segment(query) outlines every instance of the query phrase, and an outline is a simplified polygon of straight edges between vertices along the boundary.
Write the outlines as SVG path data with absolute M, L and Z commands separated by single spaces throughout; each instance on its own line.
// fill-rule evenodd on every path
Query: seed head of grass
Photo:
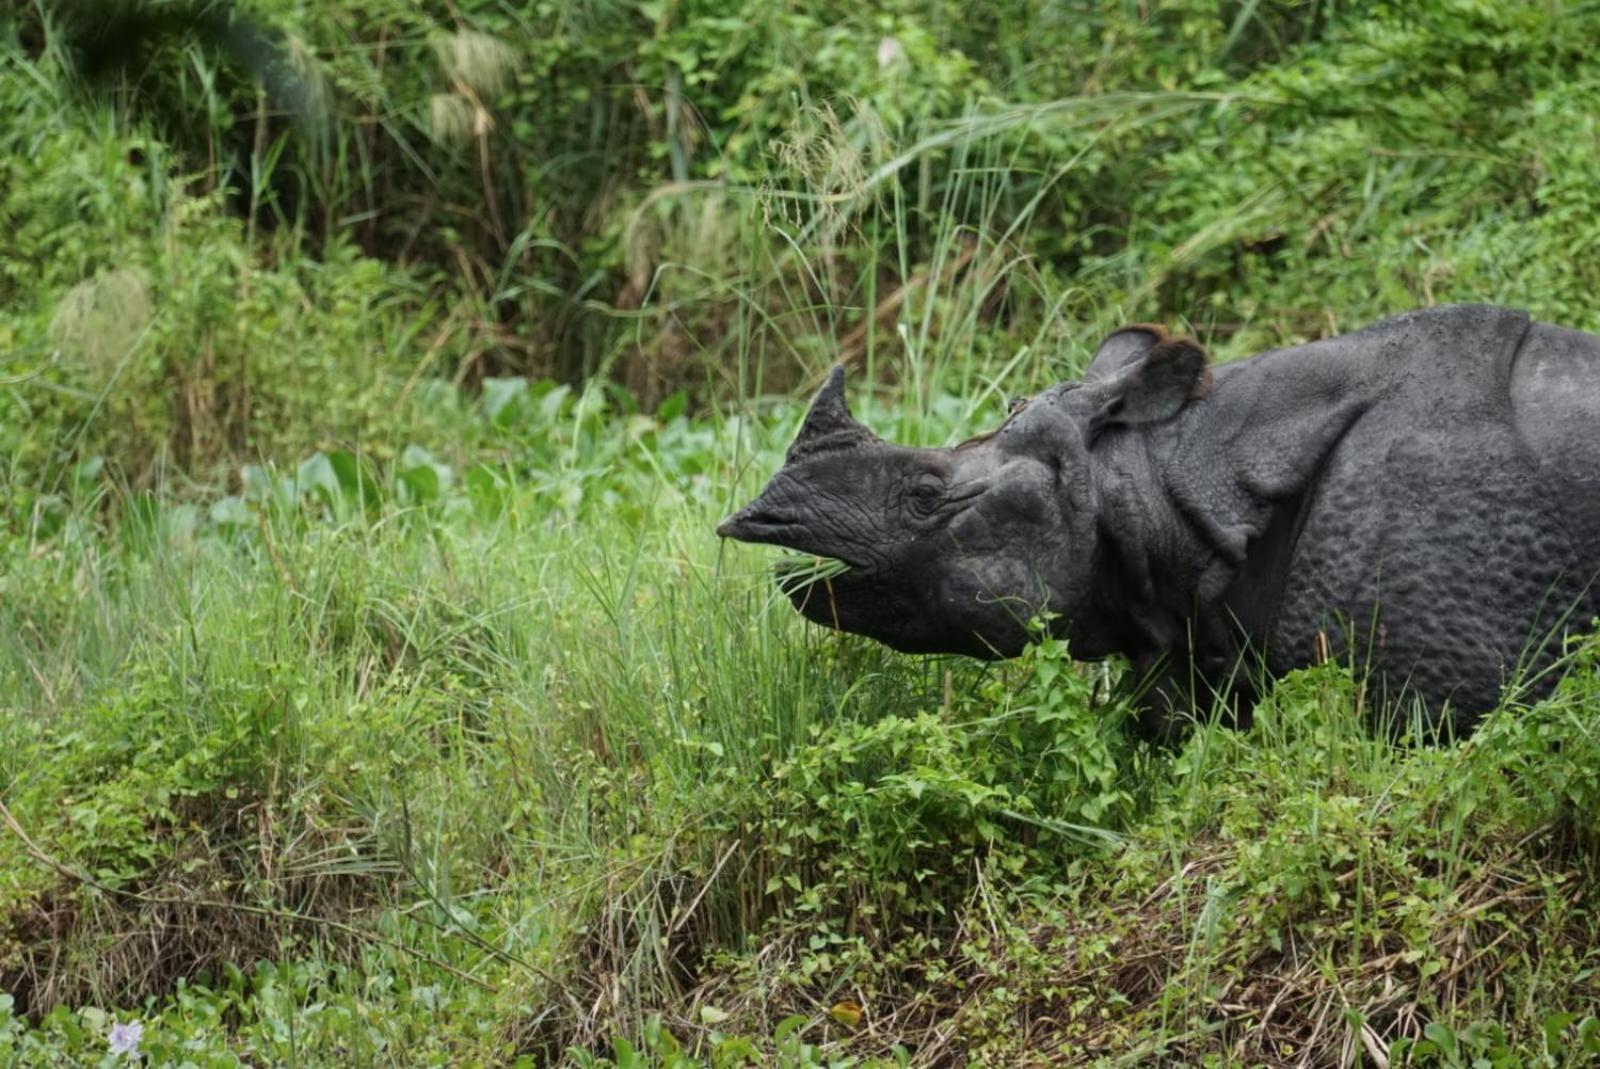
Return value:
M 94 374 L 102 379 L 110 375 L 153 313 L 147 276 L 139 268 L 112 268 L 70 288 L 57 305 L 51 321 L 51 339 L 64 352 L 79 359 Z
M 466 99 L 455 93 L 437 93 L 430 96 L 429 131 L 433 139 L 441 145 L 460 145 L 471 140 L 474 129 L 474 109 Z
M 460 31 L 455 33 L 438 35 L 432 40 L 434 50 L 444 73 L 451 81 L 465 86 L 486 103 L 508 86 L 517 66 L 517 53 L 510 45 L 488 34 L 474 31 Z

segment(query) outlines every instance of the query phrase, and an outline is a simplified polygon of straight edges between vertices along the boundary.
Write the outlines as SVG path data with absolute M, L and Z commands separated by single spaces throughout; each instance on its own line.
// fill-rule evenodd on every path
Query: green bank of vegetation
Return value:
M 1339 331 L 1418 303 L 1493 299 L 1571 326 L 1598 329 L 1600 10 L 1584 4 L 1250 2 L 789 5 L 698 0 L 206 5 L 35 1 L 0 20 L 0 1062 L 22 1065 L 128 1064 L 107 1042 L 113 1024 L 141 1024 L 141 1056 L 155 1065 L 1586 1065 L 1600 1052 L 1596 837 L 1600 647 L 1579 643 L 1563 689 L 1538 707 L 1506 709 L 1465 745 L 1397 749 L 1360 729 L 1359 689 L 1333 664 L 1284 680 L 1244 734 L 1202 724 L 1181 750 L 1151 750 L 1128 735 L 1110 667 L 1076 665 L 1052 642 L 1005 666 L 905 657 L 804 626 L 772 588 L 769 553 L 717 543 L 711 529 L 777 465 L 807 389 L 834 360 L 852 365 L 858 413 L 888 438 L 937 444 L 993 423 L 1009 397 L 1071 374 L 1107 328 L 1132 319 L 1184 324 L 1224 358 Z

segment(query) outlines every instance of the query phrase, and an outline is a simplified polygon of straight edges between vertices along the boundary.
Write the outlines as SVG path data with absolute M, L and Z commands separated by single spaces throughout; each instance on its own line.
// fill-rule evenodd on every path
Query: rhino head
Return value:
M 1117 430 L 1166 420 L 1206 389 L 1209 378 L 1200 346 L 1153 326 L 1117 330 L 1102 344 L 1083 381 L 1060 384 L 1016 407 L 1000 428 L 950 448 L 907 448 L 884 442 L 852 417 L 845 401 L 843 367 L 836 367 L 818 392 L 782 467 L 754 501 L 718 525 L 718 535 L 747 542 L 772 544 L 844 563 L 846 571 L 828 578 L 789 584 L 787 592 L 801 614 L 823 625 L 871 637 L 903 652 L 964 654 L 987 658 L 1015 656 L 1030 638 L 1029 623 L 1044 612 L 1053 614 L 1055 631 L 1070 635 L 1078 656 L 1103 656 L 1119 647 L 1099 626 L 1078 627 L 1099 614 L 1095 576 L 1105 550 L 1101 501 L 1107 461 L 1103 445 Z

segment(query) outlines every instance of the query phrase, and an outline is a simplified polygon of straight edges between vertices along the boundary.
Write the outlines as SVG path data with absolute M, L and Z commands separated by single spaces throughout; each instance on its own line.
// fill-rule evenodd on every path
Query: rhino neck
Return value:
M 1322 383 L 1323 404 L 1311 408 L 1282 401 L 1276 357 L 1217 368 L 1215 389 L 1167 424 L 1107 432 L 1093 447 L 1098 532 L 1092 592 L 1082 622 L 1069 629 L 1075 650 L 1088 657 L 1122 652 L 1139 664 L 1185 650 L 1207 658 L 1228 658 L 1264 633 L 1272 621 L 1305 506 L 1330 455 L 1371 403 L 1372 385 L 1354 373 Z
M 1371 407 L 1382 382 L 1363 346 L 1316 343 L 1316 354 L 1282 350 L 1216 369 L 1214 390 L 1170 423 L 1154 428 L 1123 449 L 1142 452 L 1146 467 L 1123 493 L 1142 492 L 1152 500 L 1144 505 L 1156 517 L 1142 550 L 1154 557 L 1161 610 L 1183 617 L 1173 637 L 1169 618 L 1150 637 L 1184 645 L 1210 670 L 1223 671 L 1243 647 L 1260 645 L 1281 606 L 1282 589 L 1307 510 L 1326 467 L 1347 433 Z
M 1075 654 L 1089 659 L 1122 653 L 1138 664 L 1164 656 L 1186 639 L 1205 575 L 1215 562 L 1216 551 L 1169 491 L 1162 467 L 1163 435 L 1130 428 L 1108 432 L 1095 443 L 1093 468 L 1097 503 L 1096 539 L 1091 588 L 1085 604 L 1069 625 L 1069 641 Z

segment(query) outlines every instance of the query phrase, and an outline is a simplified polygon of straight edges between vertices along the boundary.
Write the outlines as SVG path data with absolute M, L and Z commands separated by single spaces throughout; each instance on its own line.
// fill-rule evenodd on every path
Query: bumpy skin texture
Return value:
M 914 651 L 1009 657 L 1026 643 L 1028 619 L 1046 609 L 1079 657 L 1125 654 L 1146 686 L 1144 726 L 1154 735 L 1172 735 L 1188 711 L 1229 690 L 1246 720 L 1253 681 L 1336 656 L 1364 672 L 1374 712 L 1418 699 L 1432 725 L 1465 735 L 1513 682 L 1530 698 L 1548 691 L 1565 632 L 1587 629 L 1600 610 L 1600 338 L 1531 321 L 1523 312 L 1462 305 L 1391 318 L 1359 332 L 1206 370 L 1199 346 L 1154 327 L 1124 328 L 1105 340 L 1081 383 L 1063 383 L 1021 405 L 998 431 L 948 450 L 904 449 L 882 443 L 848 416 L 838 371 L 819 395 L 786 464 L 758 500 L 720 526 L 719 534 L 843 559 L 849 573 L 790 593 L 807 617 Z

